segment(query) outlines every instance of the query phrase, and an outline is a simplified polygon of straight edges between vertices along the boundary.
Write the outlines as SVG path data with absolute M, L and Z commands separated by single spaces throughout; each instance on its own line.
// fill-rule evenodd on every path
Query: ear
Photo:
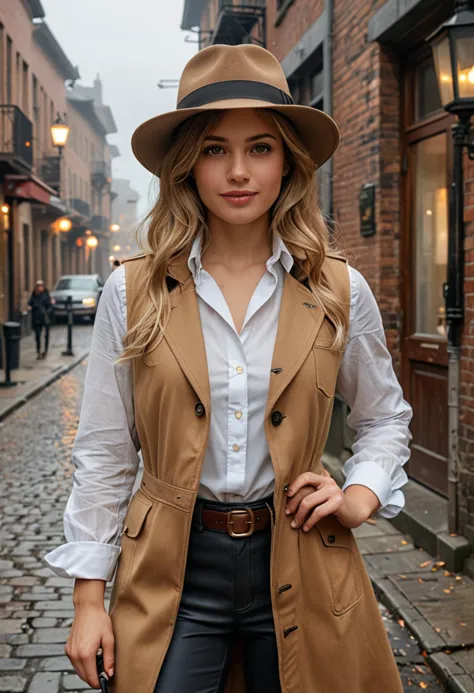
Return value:
M 282 176 L 285 177 L 289 172 L 290 167 L 289 166 L 286 162 L 284 166 Z

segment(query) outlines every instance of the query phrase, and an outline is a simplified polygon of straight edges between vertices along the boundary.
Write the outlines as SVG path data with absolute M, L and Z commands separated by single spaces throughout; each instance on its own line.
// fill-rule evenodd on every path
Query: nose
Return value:
M 245 162 L 245 154 L 235 151 L 230 158 L 230 162 L 228 171 L 227 176 L 228 182 L 232 181 L 241 182 L 248 180 L 250 176 L 248 169 Z

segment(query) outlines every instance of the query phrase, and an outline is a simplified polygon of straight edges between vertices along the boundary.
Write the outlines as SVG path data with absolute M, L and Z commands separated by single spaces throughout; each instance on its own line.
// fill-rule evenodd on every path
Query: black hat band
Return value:
M 192 92 L 182 99 L 177 105 L 177 109 L 192 108 L 199 107 L 215 101 L 239 98 L 243 98 L 256 99 L 272 103 L 276 105 L 285 105 L 294 104 L 292 97 L 282 90 L 269 84 L 265 83 L 248 80 L 228 80 L 207 85 Z

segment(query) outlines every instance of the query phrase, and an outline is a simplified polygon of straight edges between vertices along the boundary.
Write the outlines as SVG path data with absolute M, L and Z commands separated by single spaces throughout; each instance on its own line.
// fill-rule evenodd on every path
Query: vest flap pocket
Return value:
M 333 397 L 335 392 L 341 354 L 340 351 L 330 349 L 321 345 L 317 341 L 313 346 L 312 351 L 315 359 L 316 379 L 316 386 L 328 397 Z
M 143 500 L 135 494 L 131 501 L 125 517 L 122 533 L 130 537 L 134 538 L 138 536 L 142 528 L 146 518 L 152 506 L 152 501 Z
M 339 522 L 335 516 L 331 515 L 327 515 L 319 520 L 315 525 L 318 530 L 322 540 L 325 546 L 330 547 L 344 548 L 352 550 L 354 539 L 351 529 L 345 527 Z
M 321 537 L 323 545 L 322 563 L 328 577 L 331 589 L 333 614 L 339 616 L 351 609 L 362 597 L 362 585 L 356 561 L 355 546 L 355 540 L 351 530 L 342 526 L 334 516 L 325 516 L 315 525 Z

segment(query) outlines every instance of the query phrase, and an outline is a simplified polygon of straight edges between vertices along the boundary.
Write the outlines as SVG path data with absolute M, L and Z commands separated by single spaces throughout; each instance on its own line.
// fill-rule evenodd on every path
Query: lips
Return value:
M 248 191 L 233 191 L 231 192 L 222 194 L 223 197 L 237 198 L 244 197 L 248 197 L 253 196 L 257 194 L 256 192 Z

